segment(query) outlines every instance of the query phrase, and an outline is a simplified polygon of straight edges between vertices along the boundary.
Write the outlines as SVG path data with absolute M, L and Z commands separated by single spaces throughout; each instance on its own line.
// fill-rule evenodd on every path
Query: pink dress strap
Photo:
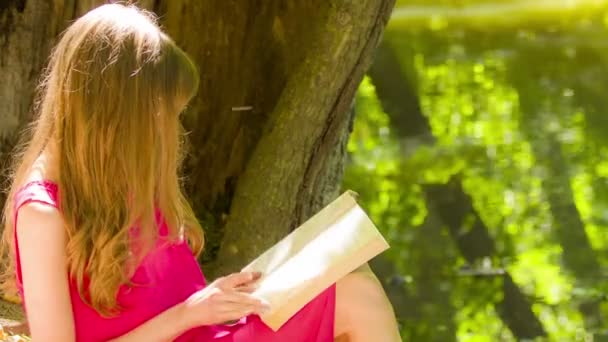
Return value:
M 44 204 L 59 208 L 58 193 L 58 188 L 55 183 L 45 180 L 36 180 L 27 183 L 18 190 L 14 195 L 13 210 L 14 243 L 15 244 L 16 268 L 17 281 L 20 293 L 22 296 L 22 280 L 20 262 L 19 249 L 17 235 L 17 222 L 19 209 L 24 205 L 28 203 L 35 202 Z

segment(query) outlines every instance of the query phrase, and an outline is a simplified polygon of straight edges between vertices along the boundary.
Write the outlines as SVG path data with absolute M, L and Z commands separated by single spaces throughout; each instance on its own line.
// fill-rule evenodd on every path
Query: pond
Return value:
M 360 87 L 356 101 L 357 115 L 349 145 L 349 159 L 343 186 L 361 194 L 361 202 L 393 247 L 372 263 L 383 282 L 397 313 L 404 341 L 513 341 L 518 340 L 561 341 L 599 341 L 608 339 L 608 150 L 608 13 L 606 1 L 433 1 L 399 1 L 370 71 Z

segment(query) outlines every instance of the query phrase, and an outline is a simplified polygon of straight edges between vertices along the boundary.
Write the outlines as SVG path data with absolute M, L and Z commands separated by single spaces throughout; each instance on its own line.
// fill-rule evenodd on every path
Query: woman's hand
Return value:
M 113 342 L 150 341 L 172 341 L 185 332 L 197 326 L 218 324 L 239 319 L 251 313 L 262 313 L 269 306 L 250 294 L 254 289 L 254 284 L 262 275 L 257 272 L 240 272 L 218 279 L 203 289 L 193 294 L 186 300 L 166 310 L 124 335 L 110 341 Z
M 219 324 L 236 320 L 253 313 L 260 314 L 269 309 L 268 304 L 264 301 L 251 295 L 254 288 L 253 284 L 261 277 L 261 273 L 257 272 L 243 272 L 232 274 L 218 279 L 213 282 L 203 289 L 191 295 L 183 304 L 184 314 L 193 327 L 198 326 Z

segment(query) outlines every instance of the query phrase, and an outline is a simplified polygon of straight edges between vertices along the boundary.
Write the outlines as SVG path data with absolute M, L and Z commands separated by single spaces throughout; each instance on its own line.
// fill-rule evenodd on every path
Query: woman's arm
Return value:
M 18 221 L 16 227 L 19 246 L 20 260 L 28 323 L 33 341 L 63 341 L 68 342 L 75 341 L 75 331 L 69 291 L 68 271 L 66 250 L 67 236 L 61 216 L 57 209 L 51 206 L 35 202 L 30 202 L 19 209 Z
M 61 216 L 57 209 L 48 205 L 33 202 L 20 207 L 17 225 L 17 232 L 28 322 L 33 341 L 52 341 L 75 342 L 75 330 L 69 290 L 68 269 L 66 250 L 67 236 Z M 186 301 L 179 303 L 154 317 L 126 334 L 111 341 L 114 342 L 145 341 L 156 342 L 171 341 L 186 331 L 201 325 L 211 325 L 234 320 L 255 312 L 260 312 L 267 309 L 267 304 L 247 293 L 252 291 L 252 285 L 261 275 L 244 271 L 220 278 L 201 290 L 191 295 Z
M 20 262 L 24 287 L 25 301 L 30 332 L 33 341 L 52 341 L 75 342 L 75 330 L 69 290 L 66 249 L 67 237 L 62 218 L 56 208 L 43 204 L 32 202 L 23 206 L 19 210 L 17 229 L 20 257 Z M 183 304 L 178 304 L 153 318 L 116 341 L 171 341 L 189 328 L 184 313 Z
M 110 341 L 111 342 L 126 342 L 147 341 L 160 342 L 171 341 L 185 332 L 198 326 L 218 324 L 239 319 L 252 313 L 261 313 L 269 309 L 268 304 L 252 296 L 249 292 L 253 291 L 253 283 L 261 277 L 260 273 L 242 272 L 233 274 L 218 279 L 203 289 L 193 294 L 185 301 L 174 306 L 144 323 L 125 335 Z
M 189 324 L 186 315 L 184 303 L 180 303 L 154 317 L 123 336 L 122 336 L 107 342 L 131 342 L 142 341 L 159 342 L 172 341 L 185 332 L 194 327 Z

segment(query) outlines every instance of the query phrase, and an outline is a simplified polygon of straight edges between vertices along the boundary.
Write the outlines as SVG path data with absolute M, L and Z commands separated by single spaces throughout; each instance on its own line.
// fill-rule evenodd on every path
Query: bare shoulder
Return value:
M 62 239 L 65 232 L 63 219 L 58 209 L 48 204 L 33 201 L 23 205 L 19 209 L 19 214 L 17 224 L 17 230 L 20 240 L 22 236 L 29 236 L 42 238 L 46 239 L 54 237 Z
M 58 209 L 51 205 L 45 203 L 41 203 L 36 201 L 32 201 L 23 205 L 19 209 L 19 221 L 44 221 L 50 223 L 62 223 L 62 218 L 60 213 Z

